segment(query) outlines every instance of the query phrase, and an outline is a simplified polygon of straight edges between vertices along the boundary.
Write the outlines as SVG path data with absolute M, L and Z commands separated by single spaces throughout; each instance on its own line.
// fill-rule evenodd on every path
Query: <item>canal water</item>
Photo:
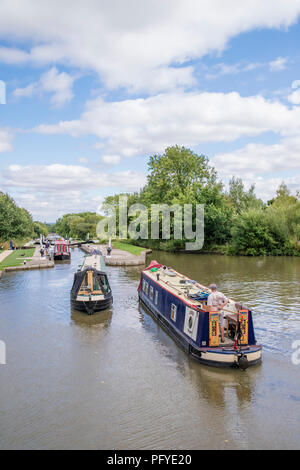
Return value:
M 81 250 L 72 251 L 72 264 L 56 264 L 54 269 L 5 274 L 0 282 L 0 340 L 5 341 L 7 350 L 6 365 L 0 365 L 0 449 L 231 449 L 274 448 L 295 449 L 300 447 L 300 366 L 293 363 L 297 357 L 292 343 L 300 339 L 300 259 L 279 257 L 251 258 L 204 255 L 153 253 L 148 259 L 156 259 L 205 284 L 216 282 L 223 293 L 253 308 L 257 339 L 264 347 L 262 364 L 243 372 L 238 369 L 223 370 L 201 365 L 189 358 L 152 318 L 139 308 L 137 292 L 140 271 L 138 267 L 108 267 L 108 273 L 115 300 L 111 310 L 91 316 L 71 310 L 69 296 L 74 273 L 83 256 Z

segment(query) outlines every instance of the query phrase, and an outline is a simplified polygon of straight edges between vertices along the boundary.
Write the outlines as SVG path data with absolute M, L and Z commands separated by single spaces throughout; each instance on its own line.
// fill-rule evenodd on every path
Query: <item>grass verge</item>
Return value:
M 120 249 L 121 250 L 126 251 L 134 255 L 139 256 L 144 250 L 145 252 L 145 248 L 129 244 L 125 243 L 126 242 L 113 241 L 112 244 L 112 248 Z
M 36 248 L 31 248 L 33 249 L 19 250 L 15 250 L 3 260 L 0 264 L 0 271 L 5 269 L 7 267 L 12 267 L 16 266 L 23 265 L 24 259 L 33 256 L 35 249 Z M 21 258 L 22 259 L 17 259 L 17 258 Z

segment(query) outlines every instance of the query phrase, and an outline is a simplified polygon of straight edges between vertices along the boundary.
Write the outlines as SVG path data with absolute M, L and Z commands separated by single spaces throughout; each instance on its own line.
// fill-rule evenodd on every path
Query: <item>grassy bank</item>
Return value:
M 32 240 L 32 237 L 26 237 L 28 238 L 16 239 L 12 238 L 13 244 L 16 247 L 22 247 L 27 243 Z M 0 253 L 1 251 L 1 250 L 5 250 L 9 249 L 9 241 L 1 241 L 0 239 Z
M 1 271 L 8 267 L 13 267 L 23 265 L 24 259 L 27 258 L 32 257 L 34 253 L 35 249 L 36 248 L 31 248 L 33 249 L 19 250 L 15 250 L 3 260 L 0 264 L 0 271 Z M 17 259 L 20 258 L 22 259 Z
M 126 251 L 134 255 L 139 256 L 144 250 L 145 252 L 145 248 L 127 243 L 125 242 L 113 241 L 112 244 L 112 248 L 120 249 L 121 250 Z

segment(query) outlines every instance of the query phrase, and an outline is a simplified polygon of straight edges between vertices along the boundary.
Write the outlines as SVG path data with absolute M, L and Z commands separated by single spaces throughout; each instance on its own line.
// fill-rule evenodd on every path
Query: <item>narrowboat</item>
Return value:
M 207 304 L 207 298 L 210 293 L 210 289 L 168 267 L 152 261 L 148 267 L 142 271 L 138 291 L 140 301 L 154 317 L 158 321 L 189 355 L 201 363 L 214 366 L 237 366 L 244 370 L 250 366 L 259 363 L 262 357 L 262 346 L 257 344 L 255 337 L 252 313 L 249 308 L 230 299 L 228 303 L 223 310 L 225 321 L 225 336 L 223 344 L 220 339 L 219 312 L 211 311 Z
M 113 300 L 112 293 L 107 276 L 104 258 L 99 250 L 93 250 L 92 254 L 87 254 L 84 258 L 83 264 L 79 266 L 79 270 L 75 273 L 73 285 L 71 291 L 71 303 L 73 308 L 77 310 L 83 311 L 90 315 L 98 311 L 106 309 L 111 305 Z
M 62 241 L 55 241 L 54 248 L 54 252 L 53 256 L 55 261 L 62 260 L 69 260 L 71 259 L 71 255 L 69 243 L 69 242 L 64 240 Z

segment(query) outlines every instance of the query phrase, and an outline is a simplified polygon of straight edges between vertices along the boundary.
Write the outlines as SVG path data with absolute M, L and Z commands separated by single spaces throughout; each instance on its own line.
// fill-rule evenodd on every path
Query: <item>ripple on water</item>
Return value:
M 70 293 L 74 273 L 83 256 L 82 252 L 74 250 L 71 264 L 61 264 L 50 270 L 5 274 L 0 282 L 1 335 L 7 340 L 9 355 L 9 367 L 0 369 L 6 386 L 1 391 L 1 445 L 14 448 L 166 448 L 223 448 L 227 446 L 241 448 L 276 447 L 296 447 L 299 425 L 295 411 L 299 398 L 299 387 L 295 370 L 286 356 L 290 351 L 290 339 L 299 326 L 299 259 L 250 259 L 200 255 L 178 255 L 154 252 L 152 257 L 207 285 L 214 280 L 224 294 L 253 308 L 257 339 L 262 342 L 266 352 L 262 366 L 251 368 L 245 373 L 235 370 L 225 371 L 200 365 L 188 357 L 153 319 L 139 308 L 137 290 L 141 268 L 126 268 L 108 267 L 108 274 L 115 302 L 110 310 L 91 316 L 72 310 L 70 304 Z

